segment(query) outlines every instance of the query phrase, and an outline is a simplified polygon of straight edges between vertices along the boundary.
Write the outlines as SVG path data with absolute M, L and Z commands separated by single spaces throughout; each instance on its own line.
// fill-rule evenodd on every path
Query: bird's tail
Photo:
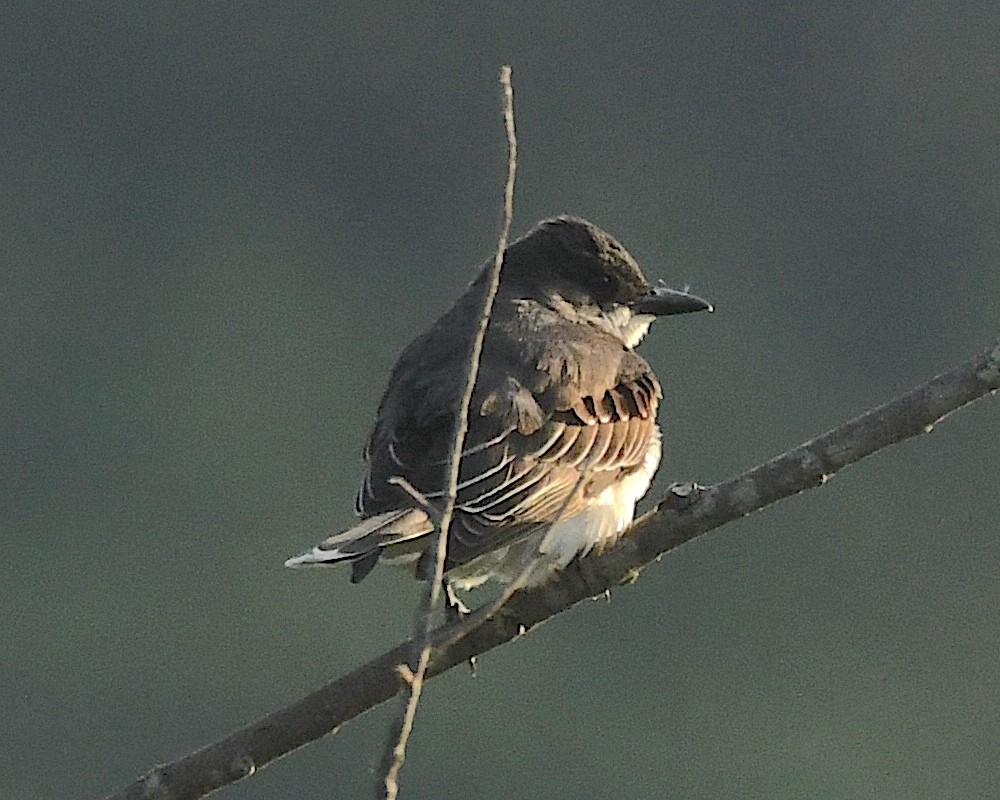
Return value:
M 416 560 L 425 543 L 418 541 L 433 531 L 433 526 L 427 514 L 421 509 L 412 508 L 386 512 L 367 518 L 348 530 L 332 535 L 305 553 L 286 560 L 285 566 L 295 568 L 315 566 L 331 566 L 343 561 L 349 561 L 352 565 L 352 582 L 357 582 L 364 578 L 376 564 L 383 550 L 391 548 L 389 555 L 391 559 Z

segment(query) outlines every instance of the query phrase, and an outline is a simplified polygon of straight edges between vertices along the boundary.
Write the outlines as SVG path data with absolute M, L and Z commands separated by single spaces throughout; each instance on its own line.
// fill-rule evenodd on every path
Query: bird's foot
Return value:
M 660 507 L 666 508 L 673 511 L 683 511 L 691 507 L 699 498 L 706 487 L 693 481 L 673 482 L 668 488 Z
M 465 620 L 472 612 L 457 594 L 453 586 L 446 579 L 444 586 L 446 599 L 445 606 L 445 618 L 448 624 L 459 624 Z M 473 677 L 477 677 L 477 660 L 476 656 L 471 656 L 468 661 L 469 667 Z
M 445 612 L 449 622 L 454 622 L 461 621 L 471 613 L 471 611 L 457 594 L 453 586 L 445 580 L 445 591 L 446 599 Z

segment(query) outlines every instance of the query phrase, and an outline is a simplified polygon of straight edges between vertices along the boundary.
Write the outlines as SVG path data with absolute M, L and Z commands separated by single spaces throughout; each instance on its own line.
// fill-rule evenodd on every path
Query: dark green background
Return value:
M 652 277 L 691 287 L 716 302 L 718 313 L 661 322 L 642 348 L 665 382 L 666 459 L 655 490 L 676 479 L 719 480 L 835 425 L 983 349 L 998 332 L 1000 243 L 1000 16 L 995 3 L 496 4 L 478 12 L 466 4 L 27 4 L 6 9 L 0 33 L 0 236 L 2 621 L 0 625 L 0 797 L 94 798 L 283 704 L 389 647 L 408 632 L 419 586 L 387 569 L 354 588 L 344 573 L 284 571 L 282 560 L 350 521 L 363 441 L 395 353 L 454 299 L 495 245 L 505 158 L 497 76 L 501 63 L 513 64 L 520 149 L 515 232 L 554 212 L 584 214 L 622 238 Z M 482 658 L 478 680 L 460 669 L 428 686 L 402 781 L 405 798 L 994 798 L 1000 778 L 1000 528 L 997 402 L 986 399 L 922 437 L 852 468 L 829 485 L 703 538 L 648 570 L 636 586 L 562 616 L 525 640 Z M 368 797 L 389 714 L 384 708 L 220 795 L 231 798 Z

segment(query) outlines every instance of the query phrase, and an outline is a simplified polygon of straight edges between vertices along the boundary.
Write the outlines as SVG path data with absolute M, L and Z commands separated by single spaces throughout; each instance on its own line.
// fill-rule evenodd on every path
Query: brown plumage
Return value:
M 631 520 L 634 503 L 646 489 L 659 460 L 660 436 L 655 417 L 662 390 L 648 363 L 632 350 L 656 314 L 698 310 L 709 305 L 690 295 L 650 287 L 632 257 L 612 237 L 584 220 L 563 217 L 543 222 L 506 250 L 499 289 L 484 342 L 460 465 L 458 490 L 445 564 L 453 583 L 468 587 L 494 576 L 507 581 L 531 560 L 540 559 L 537 581 L 578 553 L 613 540 Z M 401 476 L 439 508 L 444 503 L 455 416 L 465 384 L 467 364 L 486 289 L 486 267 L 451 309 L 403 351 L 390 377 L 365 454 L 366 472 L 355 505 L 364 522 L 288 562 L 291 567 L 352 560 L 354 581 L 362 579 L 378 560 L 415 560 L 432 545 L 433 523 L 410 495 L 389 479 Z M 572 531 L 564 538 L 558 532 L 573 520 Z

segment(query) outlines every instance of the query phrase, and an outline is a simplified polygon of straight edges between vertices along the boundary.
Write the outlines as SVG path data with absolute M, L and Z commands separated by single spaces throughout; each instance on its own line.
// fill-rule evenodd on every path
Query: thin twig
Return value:
M 440 511 L 430 502 L 426 496 L 415 487 L 404 476 L 392 476 L 387 479 L 387 484 L 398 486 L 420 505 L 423 510 L 428 514 L 436 525 L 440 523 Z
M 824 484 L 834 473 L 876 452 L 927 432 L 940 420 L 965 405 L 1000 390 L 1000 342 L 942 374 L 827 433 L 729 479 L 696 492 L 691 503 L 678 510 L 668 496 L 655 510 L 636 521 L 627 536 L 606 551 L 575 561 L 541 587 L 518 593 L 494 616 L 453 645 L 436 653 L 426 677 L 431 678 L 509 641 L 589 597 L 598 596 L 610 588 L 631 580 L 636 572 L 687 541 L 790 496 Z M 292 751 L 328 734 L 398 694 L 400 665 L 412 651 L 413 642 L 405 642 L 316 691 L 188 755 L 154 769 L 107 800 L 194 800 L 250 775 Z M 448 625 L 433 631 L 433 641 L 447 641 L 453 632 Z M 983 457 L 994 457 L 989 448 Z
M 528 553 L 524 564 L 515 579 L 506 585 L 497 597 L 477 608 L 470 614 L 439 630 L 434 641 L 435 648 L 441 650 L 450 647 L 493 617 L 513 596 L 527 585 L 528 580 L 539 566 L 538 552 Z M 594 452 L 588 459 L 581 470 L 572 488 L 561 505 L 550 526 L 560 522 L 571 504 L 575 496 L 592 472 L 592 468 L 598 454 Z
M 479 325 L 470 356 L 466 383 L 457 419 L 449 468 L 447 495 L 438 530 L 438 535 L 432 551 L 435 567 L 418 625 L 418 636 L 414 638 L 421 644 L 418 661 L 408 685 L 409 692 L 382 785 L 386 800 L 395 800 L 398 793 L 398 776 L 405 760 L 406 747 L 412 728 L 432 652 L 433 613 L 438 606 L 446 563 L 448 534 L 457 498 L 460 464 L 468 427 L 468 415 L 479 369 L 483 344 L 499 283 L 504 254 L 512 225 L 514 184 L 516 171 L 516 143 L 510 66 L 502 66 L 500 79 L 504 97 L 503 113 L 508 144 L 508 168 L 505 186 L 503 222 Z

